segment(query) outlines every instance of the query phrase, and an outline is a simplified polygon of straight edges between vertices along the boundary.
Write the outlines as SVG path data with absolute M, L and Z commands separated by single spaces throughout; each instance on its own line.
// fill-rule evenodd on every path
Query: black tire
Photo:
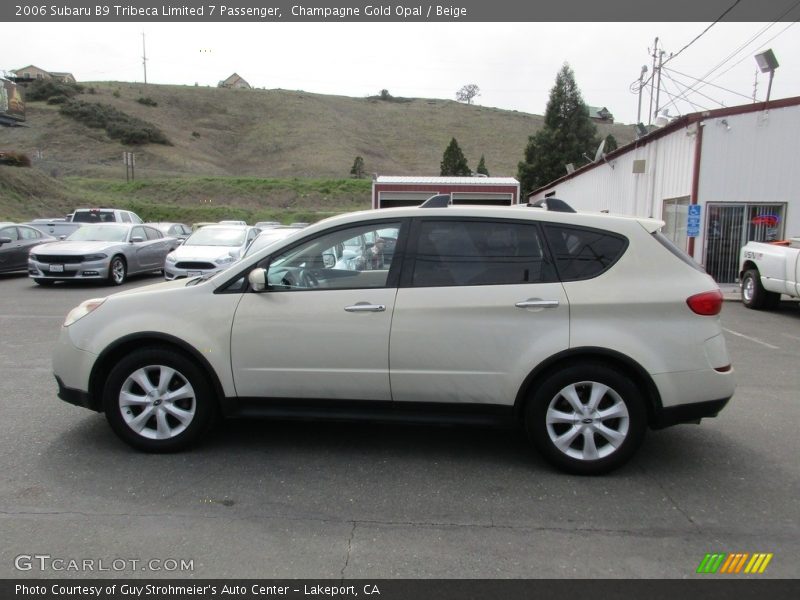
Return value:
M 127 278 L 127 265 L 125 260 L 121 255 L 116 255 L 111 260 L 109 266 L 108 280 L 109 284 L 118 286 L 123 284 Z
M 742 279 L 741 290 L 741 297 L 743 305 L 747 308 L 758 310 L 776 308 L 780 301 L 780 294 L 765 290 L 760 280 L 760 273 L 756 268 L 745 271 Z
M 166 348 L 153 347 L 137 350 L 125 356 L 111 371 L 106 380 L 103 391 L 103 408 L 107 419 L 114 432 L 124 441 L 138 450 L 155 453 L 172 452 L 182 450 L 197 442 L 209 430 L 215 419 L 217 404 L 210 383 L 200 367 L 195 362 L 179 352 Z M 178 397 L 170 399 L 176 392 Z M 169 370 L 175 370 L 171 376 Z
M 599 475 L 618 468 L 628 461 L 642 442 L 647 424 L 647 411 L 641 390 L 622 372 L 602 362 L 587 361 L 552 371 L 531 393 L 525 408 L 525 428 L 532 443 L 551 464 L 569 473 L 584 475 Z M 594 411 L 583 412 L 588 406 L 593 390 L 598 394 Z M 571 396 L 573 403 L 581 402 L 577 411 L 567 399 L 565 392 Z M 559 448 L 555 440 L 564 435 Z
M 54 284 L 54 280 L 39 278 L 34 278 L 34 282 L 39 285 L 42 286 L 49 286 Z

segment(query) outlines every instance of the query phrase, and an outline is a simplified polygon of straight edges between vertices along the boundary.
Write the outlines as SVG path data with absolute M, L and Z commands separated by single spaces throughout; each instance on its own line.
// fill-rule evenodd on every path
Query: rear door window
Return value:
M 628 240 L 623 236 L 603 230 L 553 224 L 544 225 L 549 246 L 555 261 L 559 276 L 562 281 L 574 281 L 594 278 L 606 271 L 623 255 L 628 245 Z
M 424 220 L 420 226 L 412 279 L 412 287 L 499 285 L 551 282 L 556 280 L 555 272 L 546 254 L 538 224 L 507 221 L 449 220 Z

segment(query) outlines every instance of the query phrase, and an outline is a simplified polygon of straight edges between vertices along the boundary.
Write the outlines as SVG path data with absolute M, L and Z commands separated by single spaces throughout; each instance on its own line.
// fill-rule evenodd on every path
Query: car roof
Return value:
M 331 217 L 310 225 L 305 231 L 312 233 L 318 230 L 327 228 L 336 223 L 347 224 L 377 219 L 437 217 L 445 218 L 454 217 L 464 218 L 519 219 L 577 225 L 602 229 L 625 229 L 637 223 L 651 234 L 664 226 L 664 222 L 656 219 L 588 212 L 577 212 L 573 213 L 550 211 L 525 205 L 509 206 L 463 205 L 451 205 L 443 208 L 401 207 L 397 208 L 375 209 L 346 213 Z

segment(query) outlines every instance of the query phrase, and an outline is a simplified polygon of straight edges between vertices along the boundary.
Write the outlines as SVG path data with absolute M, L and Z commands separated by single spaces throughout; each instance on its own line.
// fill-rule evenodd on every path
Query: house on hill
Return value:
M 76 79 L 71 73 L 65 72 L 53 72 L 42 69 L 34 65 L 28 65 L 28 66 L 18 69 L 13 72 L 15 77 L 18 81 L 43 80 L 50 79 L 65 83 L 75 83 Z
M 614 118 L 612 113 L 605 107 L 593 107 L 589 106 L 589 116 L 593 121 L 605 123 L 614 123 Z
M 218 87 L 228 88 L 235 89 L 251 89 L 250 84 L 244 79 L 236 73 L 234 73 L 226 79 L 219 82 Z

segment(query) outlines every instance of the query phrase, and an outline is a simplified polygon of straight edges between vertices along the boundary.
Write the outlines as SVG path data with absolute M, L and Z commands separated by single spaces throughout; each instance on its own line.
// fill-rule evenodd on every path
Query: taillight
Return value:
M 707 316 L 711 316 L 719 314 L 721 310 L 723 301 L 723 296 L 721 291 L 719 289 L 694 295 L 690 297 L 686 300 L 687 304 L 692 311 L 699 315 Z

